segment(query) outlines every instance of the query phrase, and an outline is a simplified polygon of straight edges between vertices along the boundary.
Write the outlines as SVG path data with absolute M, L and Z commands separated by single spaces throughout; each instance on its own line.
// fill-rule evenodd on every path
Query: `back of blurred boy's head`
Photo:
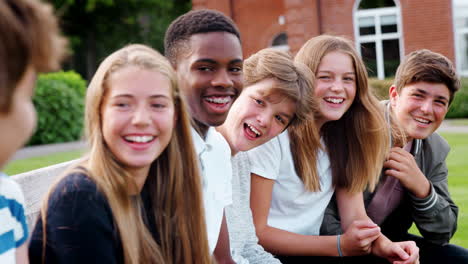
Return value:
M 395 85 L 398 92 L 406 86 L 419 82 L 443 84 L 448 88 L 450 96 L 449 103 L 451 103 L 454 97 L 454 95 L 460 88 L 460 80 L 455 68 L 450 60 L 441 54 L 425 49 L 410 52 L 401 63 L 398 68 L 395 77 Z
M 0 7 L 0 113 L 8 113 L 10 108 L 11 99 L 16 87 L 23 76 L 28 67 L 33 67 L 36 72 L 46 72 L 58 69 L 60 61 L 64 58 L 65 50 L 66 40 L 60 36 L 57 21 L 53 13 L 50 5 L 43 3 L 38 0 L 0 0 Z

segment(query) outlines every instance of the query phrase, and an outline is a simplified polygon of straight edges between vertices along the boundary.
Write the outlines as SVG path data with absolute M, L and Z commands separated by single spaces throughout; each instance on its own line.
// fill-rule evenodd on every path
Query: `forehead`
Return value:
M 444 98 L 448 100 L 450 96 L 450 92 L 448 88 L 445 84 L 441 83 L 418 82 L 404 86 L 401 91 L 404 93 L 416 92 L 423 93 L 430 96 L 438 98 Z
M 127 66 L 118 70 L 110 75 L 109 82 L 109 95 L 113 95 L 125 93 L 129 94 L 148 95 L 160 94 L 169 95 L 172 89 L 170 80 L 167 76 L 155 70 L 143 69 L 136 66 Z
M 337 51 L 332 51 L 327 53 L 322 57 L 318 69 L 318 71 L 329 71 L 350 72 L 354 72 L 354 68 L 352 59 L 350 55 L 343 52 Z
M 245 94 L 256 94 L 263 97 L 268 101 L 274 104 L 285 102 L 294 102 L 291 98 L 287 96 L 287 92 L 281 88 L 277 80 L 271 78 L 267 78 L 251 85 L 245 88 Z
M 189 50 L 186 58 L 193 62 L 202 59 L 209 59 L 221 63 L 225 62 L 242 61 L 242 51 L 240 42 L 238 38 L 233 34 L 226 32 L 210 32 L 208 33 L 201 33 L 192 35 L 189 40 Z

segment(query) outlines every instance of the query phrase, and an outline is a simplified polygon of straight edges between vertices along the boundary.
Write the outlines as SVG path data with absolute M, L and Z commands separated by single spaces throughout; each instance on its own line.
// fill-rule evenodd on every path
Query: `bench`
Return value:
M 25 213 L 29 229 L 32 232 L 37 218 L 40 212 L 43 198 L 47 193 L 50 187 L 55 181 L 56 178 L 64 172 L 66 168 L 67 168 L 77 160 L 73 160 L 66 162 L 57 164 L 50 166 L 27 172 L 11 176 L 21 187 L 25 198 Z

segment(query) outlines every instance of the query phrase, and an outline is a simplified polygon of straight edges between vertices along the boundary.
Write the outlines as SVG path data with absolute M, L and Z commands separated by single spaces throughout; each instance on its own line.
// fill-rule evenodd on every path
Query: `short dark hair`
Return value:
M 64 58 L 66 41 L 61 35 L 60 37 L 57 20 L 53 14 L 51 5 L 35 0 L 0 0 L 0 66 L 0 112 L 5 113 L 9 112 L 11 102 L 11 98 L 17 85 L 22 78 L 28 66 L 31 65 L 39 72 L 45 72 L 58 69 L 60 61 Z
M 446 85 L 450 93 L 449 103 L 451 103 L 454 97 L 454 94 L 459 90 L 461 85 L 459 76 L 457 75 L 456 70 L 451 61 L 441 54 L 425 49 L 414 51 L 408 54 L 398 67 L 395 77 L 395 86 L 398 92 L 406 86 L 418 82 L 438 83 Z
M 218 11 L 206 9 L 194 10 L 186 13 L 180 16 L 170 24 L 166 32 L 164 41 L 165 55 L 169 60 L 173 66 L 177 65 L 177 61 L 178 57 L 184 48 L 188 47 L 188 41 L 192 35 L 201 33 L 218 32 L 227 32 L 235 35 L 240 40 L 240 34 L 238 29 L 233 20 L 222 13 Z

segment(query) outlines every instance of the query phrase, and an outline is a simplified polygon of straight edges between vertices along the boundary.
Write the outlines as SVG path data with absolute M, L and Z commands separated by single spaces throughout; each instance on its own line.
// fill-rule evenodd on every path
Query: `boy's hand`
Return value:
M 390 151 L 387 161 L 384 162 L 385 173 L 387 176 L 391 176 L 397 178 L 405 188 L 409 190 L 413 195 L 419 198 L 423 198 L 427 197 L 430 193 L 430 183 L 421 171 L 418 166 L 412 154 L 403 149 L 398 147 L 393 147 Z
M 414 241 L 392 242 L 386 238 L 384 239 L 380 239 L 375 242 L 372 248 L 372 253 L 377 256 L 382 257 L 386 259 L 393 264 L 419 264 L 419 249 L 416 245 Z
M 372 243 L 381 235 L 380 228 L 376 224 L 369 220 L 356 220 L 348 227 L 346 232 L 341 236 L 340 246 L 344 256 L 353 256 L 366 255 L 371 253 Z

